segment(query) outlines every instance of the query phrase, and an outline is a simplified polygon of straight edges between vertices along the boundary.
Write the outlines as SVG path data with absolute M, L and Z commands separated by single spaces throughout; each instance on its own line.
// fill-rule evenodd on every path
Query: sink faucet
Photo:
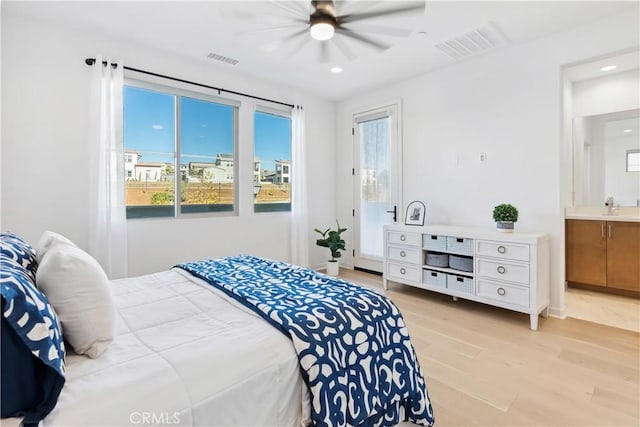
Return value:
M 607 206 L 607 213 L 608 215 L 612 215 L 615 209 L 614 204 L 614 200 L 612 196 L 608 196 L 605 202 L 605 206 Z

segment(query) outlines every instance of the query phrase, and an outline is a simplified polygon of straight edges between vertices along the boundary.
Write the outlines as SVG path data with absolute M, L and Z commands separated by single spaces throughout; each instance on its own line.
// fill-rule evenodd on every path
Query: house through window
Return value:
M 237 112 L 239 104 L 234 101 L 216 98 L 163 86 L 137 82 L 128 82 L 124 89 L 125 192 L 128 218 L 167 217 L 198 213 L 235 212 L 236 186 L 235 160 L 237 149 Z
M 290 179 L 291 157 L 291 120 L 290 113 L 270 110 L 260 108 L 255 112 L 254 119 L 254 212 L 268 212 L 291 211 L 291 183 Z

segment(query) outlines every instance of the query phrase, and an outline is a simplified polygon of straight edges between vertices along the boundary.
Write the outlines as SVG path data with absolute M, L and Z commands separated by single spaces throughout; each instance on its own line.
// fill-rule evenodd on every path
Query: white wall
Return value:
M 626 163 L 627 151 L 640 149 L 638 135 L 617 135 L 613 136 L 605 130 L 606 140 L 604 141 L 605 175 L 604 179 L 605 195 L 613 196 L 615 205 L 628 206 L 638 206 L 638 201 L 640 201 L 640 172 L 626 172 Z
M 81 28 L 64 29 L 49 23 L 4 10 L 2 14 L 2 151 L 1 225 L 3 230 L 13 230 L 34 244 L 44 230 L 51 229 L 66 235 L 86 249 L 88 234 L 88 179 L 87 150 L 89 67 L 84 64 L 84 58 L 101 55 L 124 60 L 126 65 L 304 106 L 306 114 L 309 188 L 310 212 L 310 265 L 321 264 L 327 255 L 314 245 L 312 227 L 332 223 L 334 216 L 333 189 L 334 163 L 333 140 L 334 104 L 289 87 L 278 86 L 234 73 L 231 68 L 192 60 L 97 34 L 92 30 Z M 284 260 L 290 259 L 289 214 L 252 214 L 252 188 L 245 186 L 240 188 L 240 216 L 220 218 L 140 220 L 129 222 L 129 273 L 138 274 L 167 269 L 177 262 L 244 252 Z M 251 133 L 247 128 L 240 138 L 241 158 L 253 159 Z M 251 182 L 252 163 L 239 171 L 244 182 Z M 245 98 L 240 115 L 250 114 L 251 101 Z
M 589 158 L 582 163 L 589 163 L 584 174 L 588 176 L 588 184 L 585 184 L 584 192 L 587 196 L 588 206 L 603 206 L 607 196 L 605 192 L 605 173 L 606 169 L 604 135 L 604 121 L 602 116 L 595 116 L 584 121 L 585 127 L 585 143 L 589 148 Z
M 629 206 L 636 206 L 638 181 L 636 176 L 625 173 L 623 169 L 613 177 L 609 176 L 610 167 L 605 160 L 605 135 L 604 128 L 606 121 L 611 119 L 612 114 L 618 112 L 624 116 L 630 111 L 640 109 L 640 71 L 636 69 L 591 79 L 575 82 L 571 86 L 572 105 L 571 114 L 574 124 L 573 131 L 574 154 L 573 165 L 574 169 L 573 190 L 575 194 L 574 201 L 569 200 L 566 206 L 603 206 L 607 196 L 614 196 L 614 202 Z M 589 145 L 589 165 L 585 163 L 584 141 L 579 138 L 582 130 Z M 586 129 L 580 129 L 580 122 Z M 630 148 L 634 147 L 630 140 Z
M 559 33 L 513 48 L 507 48 L 459 63 L 406 81 L 384 86 L 338 104 L 336 116 L 336 152 L 342 153 L 338 159 L 337 212 L 342 224 L 349 224 L 352 206 L 350 188 L 342 183 L 349 182 L 352 162 L 351 114 L 366 106 L 401 97 L 403 101 L 403 201 L 422 200 L 427 206 L 426 223 L 431 224 L 451 224 L 494 227 L 491 214 L 493 207 L 500 202 L 512 203 L 519 208 L 520 218 L 515 228 L 519 231 L 537 231 L 547 233 L 551 236 L 551 308 L 553 314 L 562 316 L 564 309 L 564 195 L 568 149 L 562 141 L 568 130 L 562 119 L 562 98 L 569 93 L 561 75 L 561 65 L 628 48 L 638 43 L 638 25 L 635 16 L 627 13 L 567 32 Z M 480 164 L 480 152 L 488 154 L 486 164 Z
M 639 108 L 640 102 L 640 71 L 636 69 L 628 71 L 612 74 L 608 76 L 580 81 L 573 83 L 573 117 L 580 117 L 596 115 Z

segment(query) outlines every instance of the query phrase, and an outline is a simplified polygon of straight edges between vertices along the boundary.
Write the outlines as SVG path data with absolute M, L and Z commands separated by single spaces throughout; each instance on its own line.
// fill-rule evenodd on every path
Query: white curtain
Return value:
M 291 169 L 292 181 L 291 226 L 291 260 L 292 264 L 308 267 L 309 248 L 308 243 L 309 238 L 307 200 L 307 171 L 305 139 L 305 126 L 304 111 L 301 106 L 295 106 L 292 112 L 292 165 Z
M 102 58 L 98 56 L 92 68 L 89 135 L 88 141 L 89 149 L 89 233 L 88 250 L 98 261 L 111 279 L 127 277 L 127 239 L 124 180 L 123 113 L 123 66 L 122 62 L 114 63 L 108 57 L 104 66 Z

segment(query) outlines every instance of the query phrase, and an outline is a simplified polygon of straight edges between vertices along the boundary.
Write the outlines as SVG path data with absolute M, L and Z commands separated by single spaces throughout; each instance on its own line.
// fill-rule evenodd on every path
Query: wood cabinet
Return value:
M 565 246 L 566 250 L 566 281 L 608 288 L 640 292 L 640 223 L 634 222 L 567 219 L 565 228 L 566 234 Z
M 609 221 L 607 224 L 607 286 L 612 288 L 636 291 L 640 291 L 640 223 Z
M 565 241 L 566 251 L 566 281 L 581 283 L 597 286 L 605 287 L 607 282 L 606 277 L 607 252 L 606 237 L 606 221 L 576 220 L 567 220 L 565 230 L 566 237 Z
M 547 315 L 549 304 L 549 253 L 547 236 L 541 234 L 507 233 L 471 227 L 439 226 L 410 227 L 397 225 L 390 225 L 384 227 L 385 251 L 383 284 L 386 290 L 388 280 L 450 295 L 455 299 L 462 298 L 529 314 L 531 330 L 537 330 L 539 314 Z

